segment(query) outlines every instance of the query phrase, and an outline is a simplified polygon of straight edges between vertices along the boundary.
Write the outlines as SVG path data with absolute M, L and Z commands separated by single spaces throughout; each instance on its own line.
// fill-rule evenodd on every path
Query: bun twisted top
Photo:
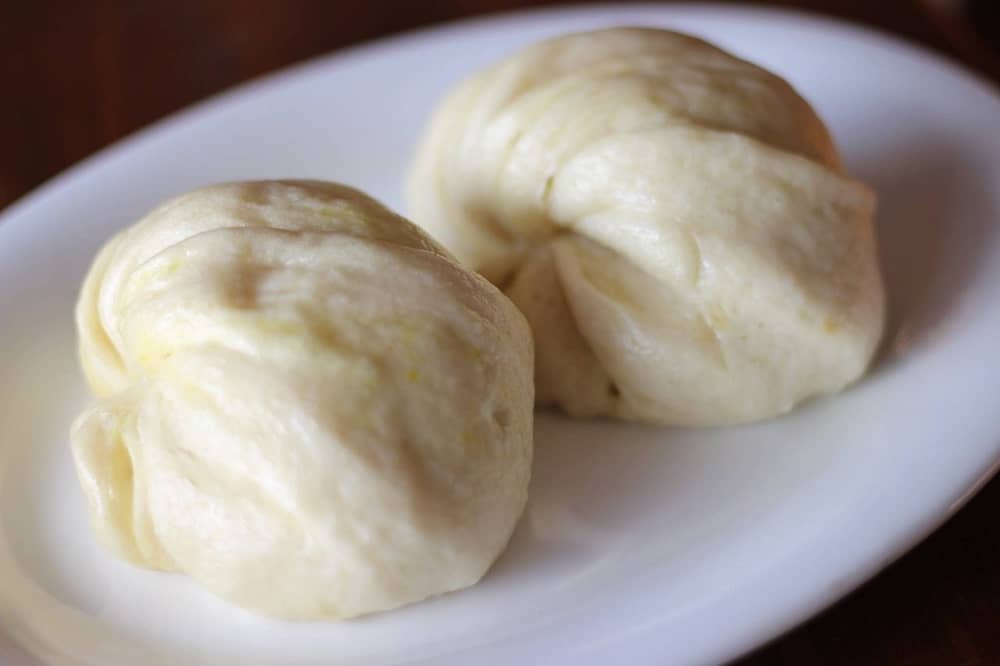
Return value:
M 461 83 L 435 111 L 407 182 L 411 215 L 461 260 L 504 289 L 527 316 L 536 340 L 536 397 L 576 415 L 604 415 L 666 424 L 707 425 L 750 421 L 781 414 L 811 396 L 838 391 L 864 373 L 881 336 L 884 302 L 873 230 L 874 193 L 845 174 L 827 130 L 810 106 L 782 79 L 698 39 L 663 30 L 621 28 L 567 36 L 535 45 Z
M 167 202 L 105 245 L 86 280 L 77 309 L 82 364 L 99 401 L 76 421 L 72 448 L 98 536 L 120 555 L 147 567 L 185 572 L 221 596 L 268 614 L 296 618 L 340 618 L 386 609 L 475 583 L 504 547 L 526 502 L 532 452 L 532 349 L 529 328 L 516 308 L 486 281 L 462 268 L 421 230 L 356 190 L 326 182 L 240 182 L 196 191 Z

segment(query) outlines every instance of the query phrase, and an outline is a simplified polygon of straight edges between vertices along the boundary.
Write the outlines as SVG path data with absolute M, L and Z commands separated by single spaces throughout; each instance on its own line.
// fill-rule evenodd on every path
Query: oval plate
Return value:
M 318 59 L 211 99 L 91 158 L 6 210 L 0 227 L 0 560 L 0 661 L 6 664 L 318 664 L 710 663 L 736 657 L 830 604 L 892 561 L 956 510 L 991 475 L 1000 454 L 1000 360 L 995 341 L 1000 330 L 1000 236 L 1000 102 L 988 86 L 935 56 L 871 31 L 799 14 L 676 5 L 569 9 L 467 21 Z M 784 75 L 815 105 L 831 126 L 852 171 L 880 194 L 879 234 L 892 308 L 885 351 L 871 375 L 843 395 L 809 405 L 785 418 L 757 426 L 699 431 L 666 430 L 540 415 L 536 426 L 537 458 L 531 501 L 510 548 L 481 585 L 387 614 L 344 623 L 283 623 L 255 616 L 217 600 L 183 577 L 138 570 L 117 560 L 93 543 L 67 448 L 67 425 L 87 399 L 76 365 L 71 311 L 79 283 L 96 249 L 107 237 L 168 196 L 206 183 L 244 178 L 309 177 L 343 180 L 398 206 L 402 174 L 426 116 L 437 98 L 460 77 L 530 42 L 562 32 L 624 24 L 665 26 L 702 36 Z

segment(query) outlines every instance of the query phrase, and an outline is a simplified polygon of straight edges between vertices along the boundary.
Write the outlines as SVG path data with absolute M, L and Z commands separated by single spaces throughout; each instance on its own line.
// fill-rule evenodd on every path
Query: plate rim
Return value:
M 960 79 L 988 95 L 1000 107 L 1000 89 L 996 83 L 961 63 L 958 59 L 879 28 L 859 24 L 809 11 L 770 7 L 743 7 L 712 3 L 655 4 L 651 3 L 603 4 L 532 8 L 458 19 L 386 36 L 315 56 L 223 89 L 156 120 L 103 147 L 24 194 L 0 211 L 0 245 L 9 236 L 3 232 L 30 209 L 44 204 L 50 194 L 63 189 L 80 174 L 87 172 L 102 162 L 116 159 L 117 155 L 177 130 L 193 119 L 235 99 L 255 96 L 264 90 L 327 68 L 335 60 L 340 67 L 386 47 L 405 48 L 407 42 L 449 38 L 452 32 L 464 32 L 500 22 L 508 29 L 516 22 L 530 22 L 562 16 L 582 17 L 587 16 L 602 17 L 614 12 L 643 13 L 651 21 L 657 16 L 665 20 L 684 13 L 713 14 L 725 19 L 742 18 L 764 22 L 793 22 L 836 31 L 845 38 L 885 44 L 926 66 L 936 67 L 949 76 Z M 755 639 L 732 645 L 717 655 L 721 660 L 733 659 L 781 638 L 839 601 L 913 549 L 961 509 L 1000 469 L 1000 445 L 994 444 L 991 462 L 979 468 L 971 482 L 964 484 L 958 496 L 933 515 L 926 515 L 883 541 L 886 557 L 869 561 L 867 567 L 854 569 L 838 588 L 817 596 L 804 612 L 784 613 L 795 617 L 774 618 L 770 632 Z M 3 647 L 3 626 L 0 622 L 0 647 Z M 655 632 L 657 622 L 645 630 Z

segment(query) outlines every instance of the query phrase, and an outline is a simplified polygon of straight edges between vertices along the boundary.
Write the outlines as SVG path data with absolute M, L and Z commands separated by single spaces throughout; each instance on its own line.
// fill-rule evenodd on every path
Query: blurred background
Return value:
M 340 2 L 325 0 L 95 0 L 0 0 L 0 72 L 4 101 L 0 106 L 0 208 L 99 148 L 167 114 L 215 92 L 286 65 L 359 42 L 449 20 L 504 11 L 563 4 L 536 0 L 455 0 Z M 905 36 L 960 59 L 1000 80 L 1000 0 L 784 0 L 731 4 L 787 7 L 829 14 Z
M 97 150 L 146 125 L 211 94 L 301 60 L 368 40 L 449 20 L 566 3 L 522 0 L 427 0 L 423 2 L 297 0 L 0 0 L 0 208 Z M 1000 483 L 995 480 L 943 529 L 866 586 L 828 612 L 741 662 L 739 666 L 804 665 L 856 665 L 973 666 L 1000 665 Z M 785 0 L 725 4 L 782 7 L 831 15 L 907 38 L 959 62 L 995 83 L 1000 82 L 1000 0 Z

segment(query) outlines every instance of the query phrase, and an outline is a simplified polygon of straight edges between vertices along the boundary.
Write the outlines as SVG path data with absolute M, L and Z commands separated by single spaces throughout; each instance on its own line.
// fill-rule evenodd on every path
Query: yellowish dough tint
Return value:
M 392 608 L 476 583 L 504 548 L 525 505 L 532 455 L 532 341 L 526 321 L 509 300 L 485 280 L 462 268 L 425 233 L 359 192 L 330 182 L 241 182 L 202 189 L 167 202 L 105 245 L 86 279 L 77 309 L 81 362 L 98 401 L 80 416 L 72 430 L 73 451 L 97 536 L 119 555 L 145 567 L 186 573 L 217 594 L 250 609 L 285 618 L 345 618 Z
M 862 375 L 875 352 L 883 327 L 884 299 L 873 230 L 875 195 L 868 187 L 846 175 L 828 131 L 811 107 L 782 79 L 698 39 L 664 30 L 623 28 L 565 36 L 532 46 L 461 83 L 442 103 L 431 120 L 408 180 L 408 202 L 414 219 L 466 264 L 503 288 L 531 322 L 536 344 L 536 391 L 540 404 L 557 404 L 572 415 L 601 415 L 673 425 L 712 425 L 752 421 L 780 414 L 811 397 L 839 391 Z

